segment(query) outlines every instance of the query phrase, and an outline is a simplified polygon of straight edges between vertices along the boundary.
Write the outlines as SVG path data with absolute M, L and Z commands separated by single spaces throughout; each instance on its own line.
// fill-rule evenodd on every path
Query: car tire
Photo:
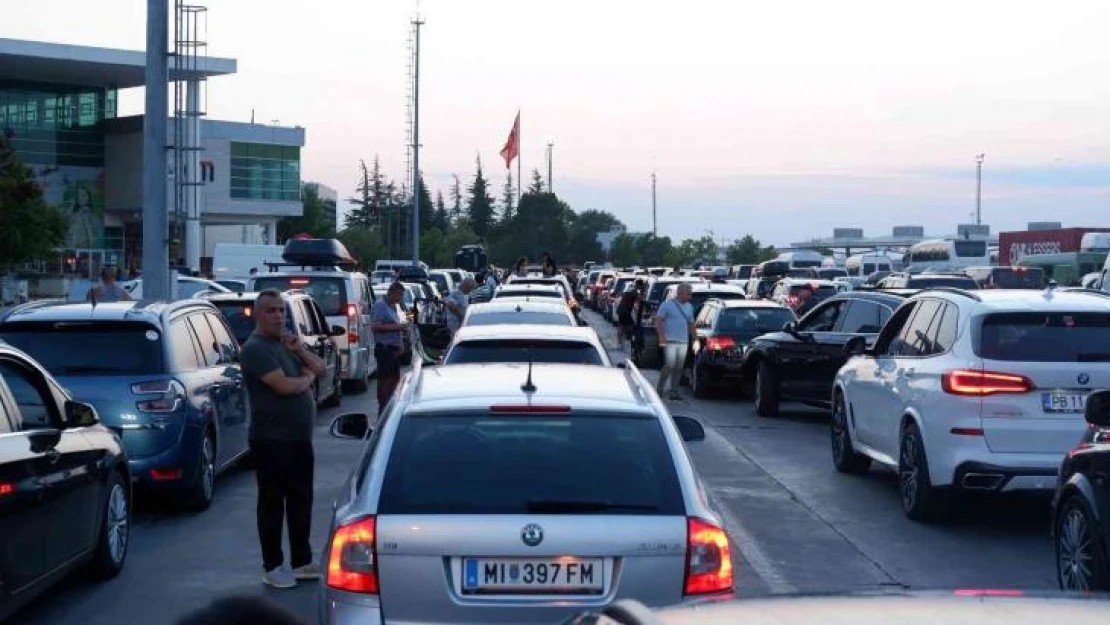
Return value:
M 692 391 L 696 398 L 704 399 L 713 397 L 716 393 L 717 386 L 710 379 L 705 369 L 699 366 L 697 359 L 695 359 L 690 376 Z
M 929 473 L 927 457 L 920 431 L 916 423 L 911 420 L 903 425 L 900 439 L 898 469 L 898 487 L 904 513 L 908 518 L 919 521 L 935 520 L 942 516 L 944 505 L 943 493 L 932 485 Z
M 773 417 L 778 415 L 779 409 L 779 401 L 777 383 L 774 378 L 773 367 L 765 360 L 760 360 L 756 374 L 754 403 L 757 414 L 764 417 Z
M 117 576 L 122 569 L 128 552 L 132 516 L 131 505 L 131 491 L 130 486 L 118 471 L 112 471 L 107 484 L 107 493 L 102 510 L 101 523 L 97 539 L 96 551 L 89 565 L 89 573 L 96 579 L 102 580 Z
M 195 479 L 192 487 L 188 492 L 186 499 L 186 504 L 191 510 L 200 511 L 208 509 L 213 501 L 215 488 L 216 472 L 215 440 L 210 431 L 205 433 L 197 458 Z
M 335 363 L 335 373 L 333 377 L 333 384 L 332 393 L 324 403 L 323 405 L 328 408 L 341 406 L 342 400 L 342 381 L 339 376 L 340 364 L 338 360 Z
M 1099 524 L 1084 498 L 1077 494 L 1071 494 L 1065 499 L 1053 521 L 1057 576 L 1060 589 L 1066 591 L 1086 592 L 1110 590 L 1110 573 Z
M 849 474 L 866 474 L 871 466 L 871 459 L 855 451 L 852 444 L 847 407 L 843 394 L 837 390 L 834 399 L 830 424 L 830 434 L 833 462 L 837 472 Z

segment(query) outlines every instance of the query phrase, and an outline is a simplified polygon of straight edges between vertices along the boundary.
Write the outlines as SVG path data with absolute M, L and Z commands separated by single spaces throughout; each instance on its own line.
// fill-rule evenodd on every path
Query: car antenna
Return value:
M 519 388 L 526 393 L 535 393 L 538 389 L 534 384 L 532 378 L 532 369 L 533 365 L 532 361 L 531 352 L 529 349 L 528 360 L 528 369 L 527 378 L 523 385 Z

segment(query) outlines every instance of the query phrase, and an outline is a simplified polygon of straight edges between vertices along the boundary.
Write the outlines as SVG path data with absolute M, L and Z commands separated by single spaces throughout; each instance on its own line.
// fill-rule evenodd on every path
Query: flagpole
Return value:
M 517 188 L 518 194 L 517 201 L 518 210 L 521 199 L 522 187 L 522 167 L 521 163 L 522 159 L 521 124 L 518 123 L 517 134 L 517 162 L 518 168 Z M 518 121 L 520 118 L 520 111 L 518 107 Z

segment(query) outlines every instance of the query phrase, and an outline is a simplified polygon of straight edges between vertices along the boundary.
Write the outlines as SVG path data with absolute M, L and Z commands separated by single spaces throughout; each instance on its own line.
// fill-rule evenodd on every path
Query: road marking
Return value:
M 772 594 L 792 594 L 797 593 L 797 588 L 788 581 L 779 569 L 766 554 L 743 525 L 713 491 L 715 489 L 709 488 L 708 496 L 715 510 L 721 515 L 725 528 L 745 559 L 752 568 L 757 576 L 766 583 Z M 739 575 L 737 580 L 743 582 Z

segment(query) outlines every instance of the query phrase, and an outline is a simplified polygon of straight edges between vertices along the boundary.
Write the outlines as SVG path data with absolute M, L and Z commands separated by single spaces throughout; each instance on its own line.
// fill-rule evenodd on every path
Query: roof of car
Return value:
M 818 287 L 831 287 L 835 288 L 837 286 L 835 282 L 831 280 L 812 278 L 788 278 L 790 277 L 781 279 L 781 282 L 791 286 L 809 284 Z
M 719 292 L 736 293 L 744 294 L 744 289 L 735 285 L 716 283 L 692 283 L 691 287 L 694 292 L 711 292 L 715 291 Z M 667 290 L 677 289 L 678 285 L 669 285 Z
M 990 312 L 1110 312 L 1110 294 L 1045 289 L 1041 290 L 999 289 L 975 290 L 962 291 L 957 289 L 925 289 L 911 299 L 926 297 L 940 297 L 951 301 L 968 303 L 979 309 Z
M 588 327 L 570 327 L 534 324 L 489 324 L 491 325 L 464 326 L 456 333 L 454 342 L 469 340 L 522 339 L 530 339 L 557 340 L 575 342 L 588 342 L 595 345 L 601 343 L 596 331 Z
M 650 411 L 651 397 L 643 392 L 641 386 L 630 381 L 628 371 L 620 368 L 608 368 L 589 365 L 538 363 L 491 363 L 452 365 L 422 368 L 410 411 L 474 408 L 484 408 L 496 404 L 566 405 L 574 409 L 626 410 L 642 413 Z M 536 391 L 527 393 L 521 389 L 527 379 L 530 365 L 532 369 L 531 379 Z
M 34 302 L 16 307 L 7 312 L 3 319 L 3 323 L 16 322 L 101 321 L 145 321 L 157 324 L 163 315 L 178 310 L 190 307 L 208 307 L 212 305 L 200 299 L 188 299 L 169 302 L 151 300 L 111 302 L 93 304 L 89 302 Z
M 513 297 L 506 297 L 486 302 L 473 304 L 467 311 L 477 314 L 533 311 L 569 315 L 569 308 L 562 302 L 553 302 L 549 298 L 539 299 L 529 299 Z

